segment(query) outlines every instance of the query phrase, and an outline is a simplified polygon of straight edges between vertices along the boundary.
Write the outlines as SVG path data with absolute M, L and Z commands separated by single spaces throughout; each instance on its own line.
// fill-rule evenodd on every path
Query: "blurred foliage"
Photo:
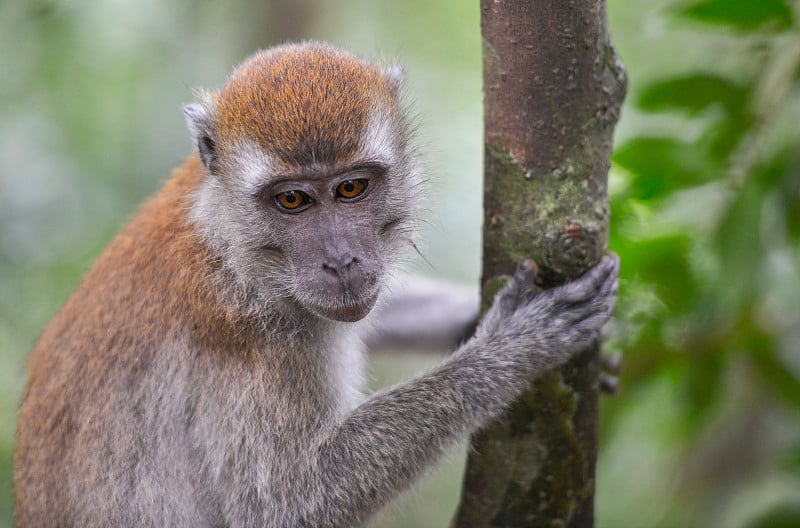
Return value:
M 800 132 L 800 34 L 797 5 L 786 0 L 608 0 L 611 32 L 630 73 L 631 90 L 618 131 L 610 183 L 613 216 L 611 246 L 623 260 L 621 294 L 609 345 L 626 352 L 621 394 L 603 402 L 601 459 L 598 471 L 598 526 L 612 528 L 672 527 L 755 528 L 800 526 Z M 408 0 L 189 2 L 123 1 L 68 3 L 45 0 L 11 0 L 0 4 L 0 44 L 4 74 L 0 86 L 0 527 L 11 526 L 11 465 L 15 409 L 23 387 L 23 359 L 38 334 L 107 241 L 191 148 L 179 111 L 194 86 L 220 84 L 233 66 L 251 51 L 289 37 L 326 39 L 368 55 L 398 56 L 407 67 L 409 89 L 431 178 L 423 250 L 430 264 L 416 260 L 409 265 L 428 273 L 476 282 L 479 271 L 481 144 L 480 40 L 477 2 Z M 378 524 L 385 528 L 445 526 L 458 498 L 460 457 L 456 456 L 426 479 L 420 491 L 385 514 Z M 435 359 L 376 357 L 374 387 L 399 378 Z
M 800 447 L 800 229 L 800 131 L 794 124 L 800 116 L 800 35 L 794 5 L 784 1 L 706 0 L 665 8 L 668 23 L 705 32 L 708 45 L 705 61 L 640 84 L 628 103 L 648 119 L 670 118 L 669 127 L 641 132 L 620 142 L 613 155 L 611 248 L 621 254 L 623 286 L 619 306 L 620 322 L 614 345 L 624 349 L 627 363 L 622 382 L 626 396 L 605 402 L 603 421 L 604 445 L 608 446 L 601 460 L 599 514 L 600 526 L 705 526 L 800 527 L 800 478 L 777 462 Z M 631 413 L 661 390 L 666 379 L 669 414 L 658 410 L 670 435 L 669 447 L 647 461 L 633 455 L 620 462 L 608 459 L 624 445 L 651 441 L 646 437 L 621 439 L 631 433 Z M 634 496 L 656 502 L 655 518 L 629 517 L 621 510 L 630 500 L 610 497 L 621 490 L 610 468 L 619 463 L 650 465 Z

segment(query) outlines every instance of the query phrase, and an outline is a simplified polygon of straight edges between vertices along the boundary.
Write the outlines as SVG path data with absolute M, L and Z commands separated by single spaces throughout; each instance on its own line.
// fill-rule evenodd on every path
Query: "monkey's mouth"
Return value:
M 361 299 L 350 298 L 344 299 L 331 299 L 330 303 L 310 302 L 304 303 L 309 310 L 316 315 L 328 319 L 341 322 L 355 322 L 364 318 L 372 309 L 375 305 L 378 297 L 377 291 Z

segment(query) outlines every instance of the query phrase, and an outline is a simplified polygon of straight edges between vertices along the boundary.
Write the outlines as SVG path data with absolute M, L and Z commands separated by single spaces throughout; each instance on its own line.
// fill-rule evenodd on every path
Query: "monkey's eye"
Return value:
M 291 190 L 289 191 L 282 192 L 275 196 L 276 202 L 280 208 L 287 210 L 295 210 L 311 202 L 311 198 L 304 192 L 297 190 Z
M 368 180 L 364 179 L 353 179 L 344 181 L 337 186 L 336 191 L 337 196 L 345 200 L 351 200 L 359 197 L 366 191 L 368 184 Z

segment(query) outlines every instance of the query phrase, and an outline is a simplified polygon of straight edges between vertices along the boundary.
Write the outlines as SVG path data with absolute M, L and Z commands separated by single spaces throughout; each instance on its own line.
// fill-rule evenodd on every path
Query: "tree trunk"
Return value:
M 539 286 L 547 288 L 577 277 L 599 261 L 607 246 L 609 223 L 607 176 L 613 133 L 625 92 L 626 76 L 608 37 L 604 0 L 481 0 L 485 97 L 485 158 L 483 304 L 486 308 L 505 279 L 524 258 L 533 258 L 540 267 Z M 544 375 L 514 404 L 506 415 L 473 436 L 462 496 L 455 524 L 457 528 L 504 527 L 593 527 L 594 484 L 597 447 L 599 342 L 556 371 Z

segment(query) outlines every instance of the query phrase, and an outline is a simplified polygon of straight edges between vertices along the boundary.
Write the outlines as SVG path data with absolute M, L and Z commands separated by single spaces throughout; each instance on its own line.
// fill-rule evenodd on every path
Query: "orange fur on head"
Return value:
M 335 163 L 350 157 L 358 148 L 372 103 L 377 99 L 391 103 L 395 96 L 391 83 L 384 78 L 378 67 L 349 53 L 315 43 L 305 43 L 284 46 L 263 51 L 254 55 L 235 71 L 228 82 L 214 98 L 217 107 L 216 124 L 219 146 L 234 145 L 240 140 L 246 138 L 254 141 L 268 153 L 287 164 L 302 166 L 318 163 Z

